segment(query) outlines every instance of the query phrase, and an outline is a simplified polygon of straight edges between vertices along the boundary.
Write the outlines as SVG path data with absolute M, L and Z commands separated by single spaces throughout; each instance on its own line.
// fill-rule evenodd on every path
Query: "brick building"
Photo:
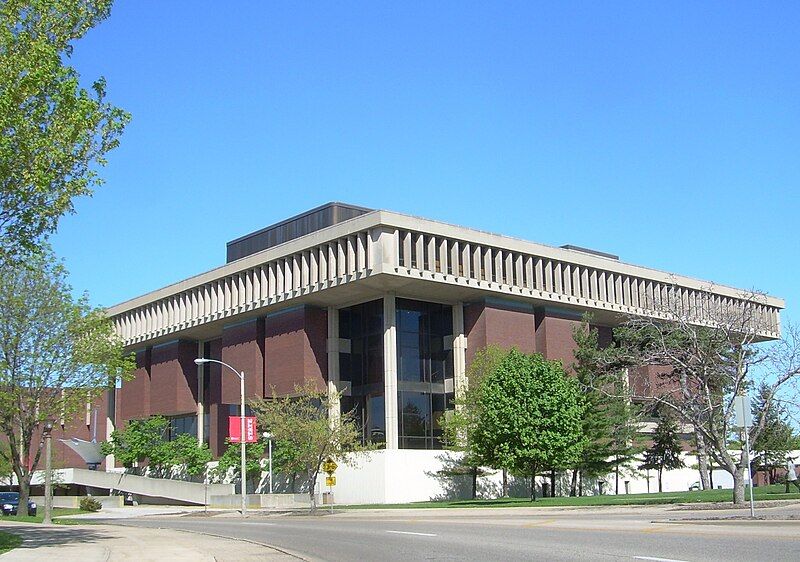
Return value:
M 590 310 L 604 340 L 609 340 L 612 327 L 628 314 L 656 315 L 660 306 L 675 298 L 690 303 L 707 297 L 720 304 L 735 304 L 744 294 L 738 290 L 622 262 L 615 256 L 571 246 L 553 247 L 391 212 L 330 203 L 228 243 L 226 265 L 111 307 L 108 311 L 127 349 L 136 353 L 136 377 L 116 391 L 100 430 L 105 432 L 132 419 L 159 413 L 170 418 L 174 433 L 190 432 L 208 443 L 216 456 L 223 450 L 228 416 L 238 414 L 239 380 L 214 364 L 194 365 L 195 357 L 219 359 L 246 373 L 247 398 L 289 392 L 306 378 L 343 392 L 341 408 L 355 408 L 364 425 L 364 438 L 384 443 L 383 459 L 372 462 L 372 478 L 384 491 L 382 499 L 394 498 L 392 487 L 409 485 L 388 475 L 399 462 L 407 471 L 422 470 L 441 446 L 438 419 L 448 409 L 455 390 L 465 382 L 465 372 L 476 350 L 490 343 L 572 363 L 572 327 Z M 779 337 L 781 300 L 770 296 L 759 306 L 765 340 Z

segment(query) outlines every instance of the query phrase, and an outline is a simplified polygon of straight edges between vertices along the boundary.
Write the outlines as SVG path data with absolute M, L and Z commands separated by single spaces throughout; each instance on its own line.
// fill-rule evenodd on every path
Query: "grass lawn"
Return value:
M 43 519 L 43 510 L 39 509 L 36 516 L 26 516 L 20 520 L 15 516 L 1 516 L 0 521 L 13 523 L 16 522 L 41 523 Z M 68 515 L 78 515 L 76 514 L 87 513 L 80 509 L 74 508 L 53 508 L 53 518 Z M 54 523 L 58 523 L 58 519 L 54 519 Z
M 584 506 L 644 505 L 714 502 L 732 502 L 732 490 L 708 490 L 704 491 L 690 491 L 643 494 L 540 498 L 535 502 L 531 502 L 529 498 L 508 498 L 481 500 L 459 500 L 418 502 L 405 504 L 361 505 L 340 506 L 341 509 L 401 508 L 512 507 Z M 783 484 L 763 487 L 756 487 L 754 496 L 755 500 L 800 499 L 800 493 L 784 493 L 785 488 Z M 749 487 L 744 496 L 749 500 Z
M 7 552 L 17 547 L 22 543 L 22 539 L 17 535 L 10 533 L 0 531 L 0 554 Z

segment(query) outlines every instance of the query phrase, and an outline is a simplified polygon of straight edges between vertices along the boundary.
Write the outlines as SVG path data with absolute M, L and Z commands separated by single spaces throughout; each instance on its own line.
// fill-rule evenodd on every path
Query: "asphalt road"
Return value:
M 516 509 L 408 510 L 340 513 L 322 516 L 252 516 L 243 521 L 234 517 L 179 517 L 149 518 L 112 522 L 120 524 L 187 530 L 249 540 L 284 548 L 310 560 L 347 561 L 472 560 L 635 560 L 666 561 L 800 561 L 800 522 L 762 521 L 758 522 L 690 523 L 675 524 L 660 521 L 679 515 L 664 508 L 619 508 L 587 510 Z

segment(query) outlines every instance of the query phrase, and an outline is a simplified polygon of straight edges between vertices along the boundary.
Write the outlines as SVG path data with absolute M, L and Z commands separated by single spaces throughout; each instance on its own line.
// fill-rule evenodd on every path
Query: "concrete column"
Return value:
M 371 250 L 370 264 L 373 272 L 378 273 L 382 271 L 392 272 L 399 265 L 398 244 L 398 234 L 396 230 L 383 227 L 370 230 L 371 244 L 370 242 Z
M 466 375 L 466 357 L 467 339 L 465 334 L 464 321 L 464 307 L 462 302 L 459 302 L 452 307 L 453 319 L 453 350 L 454 382 L 455 392 L 456 396 L 460 396 L 466 391 L 468 383 Z
M 106 426 L 106 441 L 111 441 L 112 433 L 115 429 L 116 409 L 116 386 L 114 385 L 107 390 L 107 403 Z M 105 457 L 106 472 L 115 467 L 115 456 L 112 454 L 110 454 Z
M 327 312 L 327 360 L 329 405 L 329 420 L 332 425 L 339 422 L 341 412 L 340 407 L 339 395 L 340 389 L 339 384 L 340 380 L 339 359 L 340 346 L 339 337 L 339 316 L 337 307 L 328 307 Z
M 384 399 L 386 434 L 386 449 L 399 449 L 398 426 L 397 344 L 396 323 L 396 306 L 394 293 L 389 293 L 383 298 L 384 342 L 383 348 L 384 356 Z
M 204 418 L 205 408 L 203 392 L 204 386 L 205 365 L 197 365 L 197 433 L 198 445 L 202 446 L 205 438 L 204 431 Z M 203 358 L 204 354 L 204 342 L 198 341 L 197 358 Z

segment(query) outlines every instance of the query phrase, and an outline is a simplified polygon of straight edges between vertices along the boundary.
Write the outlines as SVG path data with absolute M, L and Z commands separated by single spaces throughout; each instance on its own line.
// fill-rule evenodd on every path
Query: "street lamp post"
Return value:
M 269 481 L 269 493 L 272 494 L 273 492 L 273 476 L 272 453 L 272 435 L 268 432 L 264 432 L 263 437 L 268 440 L 268 459 Z
M 52 473 L 51 434 L 53 427 L 53 421 L 47 420 L 44 425 L 43 431 L 45 440 L 45 494 L 43 524 L 49 525 L 52 524 Z M 20 505 L 18 509 L 23 509 Z
M 236 374 L 240 380 L 240 436 L 241 464 L 240 468 L 241 474 L 241 510 L 242 518 L 246 516 L 247 507 L 246 490 L 246 454 L 245 431 L 245 374 L 243 370 L 241 373 L 228 364 L 218 360 L 203 358 L 198 358 L 194 360 L 195 364 L 200 365 L 206 363 L 216 363 L 228 368 Z

